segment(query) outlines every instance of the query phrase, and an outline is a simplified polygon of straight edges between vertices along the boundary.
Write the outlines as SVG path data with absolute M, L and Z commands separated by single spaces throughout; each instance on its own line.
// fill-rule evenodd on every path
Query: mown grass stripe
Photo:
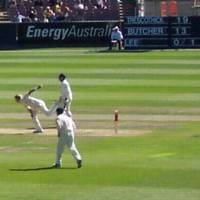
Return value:
M 4 52 L 6 51 L 1 51 L 1 55 L 4 57 L 12 56 L 15 57 L 15 56 L 20 57 L 23 55 L 27 57 L 36 56 L 51 56 L 49 57 L 55 56 L 72 57 L 77 57 L 81 56 L 86 57 L 96 57 L 98 54 L 98 57 L 105 58 L 109 58 L 116 57 L 129 59 L 128 58 L 135 60 L 133 59 L 142 59 L 144 58 L 153 59 L 157 58 L 162 59 L 175 59 L 179 58 L 184 59 L 198 59 L 199 57 L 199 52 L 197 51 L 175 51 L 177 52 L 171 51 L 166 51 L 162 52 L 156 51 L 158 52 L 153 51 L 143 52 L 128 52 L 130 53 L 122 52 L 110 52 L 112 53 L 107 52 L 103 52 L 95 51 L 95 49 L 91 50 L 85 50 L 87 49 L 79 50 L 74 50 L 70 48 L 70 50 L 65 49 L 65 50 L 54 49 L 42 50 L 32 50 L 16 51 Z
M 126 70 L 123 69 L 123 67 L 120 69 L 111 68 L 103 69 L 105 70 L 95 68 L 91 69 L 80 69 L 78 70 L 74 68 L 66 69 L 66 73 L 71 73 L 76 74 L 76 73 L 80 74 L 80 73 L 84 75 L 85 74 L 126 74 L 130 75 L 131 74 L 135 75 L 139 74 L 139 75 L 143 74 L 158 75 L 195 75 L 200 74 L 200 69 L 171 69 L 169 70 L 168 68 L 162 69 L 155 69 L 147 68 L 149 69 L 133 68 L 126 68 Z M 19 68 L 15 73 L 17 74 L 30 73 L 39 73 L 37 74 L 45 73 L 45 75 L 48 71 L 48 74 L 53 73 L 58 73 L 59 70 L 56 68 L 52 69 L 48 69 L 45 67 L 43 68 L 42 66 L 39 70 L 34 68 L 33 68 L 30 70 L 28 66 L 25 68 Z M 2 68 L 0 71 L 2 75 L 3 78 L 3 76 L 4 71 L 7 75 L 9 71 L 11 74 L 14 70 L 11 68 L 5 69 L 7 68 Z
M 74 98 L 79 101 L 84 100 L 96 100 L 98 101 L 105 100 L 105 96 L 107 100 L 114 100 L 112 101 L 119 100 L 140 100 L 159 101 L 178 101 L 182 102 L 191 101 L 189 102 L 196 101 L 200 101 L 200 94 L 198 93 L 175 94 L 167 93 L 133 93 L 127 92 L 123 95 L 120 95 L 116 92 L 110 92 L 104 93 L 106 94 L 102 96 L 101 92 L 99 92 L 87 93 L 87 96 L 85 92 L 77 92 L 74 94 Z M 55 92 L 48 92 L 48 94 L 45 90 L 45 92 L 36 93 L 34 96 L 40 97 L 39 96 L 47 98 L 48 97 L 53 97 L 53 95 L 56 99 L 56 95 L 59 96 L 59 93 Z M 3 97 L 0 98 L 1 99 L 8 99 L 3 96 Z M 9 97 L 10 94 L 6 94 L 9 95 L 6 97 Z M 14 94 L 14 93 L 15 92 L 11 93 Z
M 95 87 L 97 89 L 103 87 L 105 87 L 105 92 L 107 87 L 108 88 L 119 88 L 119 90 L 122 91 L 130 88 L 134 89 L 134 87 L 143 87 L 145 90 L 145 87 L 160 88 L 187 88 L 199 88 L 200 86 L 200 81 L 198 80 L 184 80 L 134 80 L 130 80 L 110 79 L 97 79 L 93 80 L 89 79 L 70 79 L 70 84 L 71 82 L 72 87 L 76 88 L 81 87 L 86 89 L 87 91 L 87 88 Z M 2 84 L 0 85 L 0 89 L 5 90 L 20 88 L 29 87 L 30 89 L 30 85 L 36 85 L 45 83 L 45 81 L 43 82 L 41 78 L 40 82 L 38 81 L 32 81 L 27 84 L 17 84 Z M 46 81 L 46 83 L 45 87 L 53 89 L 54 88 L 59 87 L 59 83 L 55 81 L 54 85 L 52 85 L 52 82 L 48 81 Z M 123 90 L 120 89 L 121 87 Z
M 130 99 L 114 99 L 116 100 L 110 99 L 87 99 L 75 100 L 73 101 L 73 105 L 74 107 L 79 106 L 85 107 L 89 110 L 94 108 L 92 107 L 108 107 L 115 108 L 123 106 L 127 107 L 128 106 L 132 107 L 139 106 L 161 107 L 177 107 L 181 108 L 183 107 L 188 108 L 199 107 L 200 105 L 200 103 L 197 99 L 196 101 L 190 100 L 181 100 L 183 101 L 177 100 L 158 100 L 160 99 L 153 100 L 143 99 L 138 98 L 138 100 Z M 7 106 L 9 109 L 9 105 L 15 104 L 14 97 L 13 100 L 11 99 L 0 100 L 1 106 Z M 57 98 L 55 99 L 52 97 L 51 101 L 49 98 L 48 100 L 43 98 L 48 104 L 52 104 Z
M 192 80 L 190 81 L 200 80 L 200 74 L 169 74 L 160 74 L 159 76 L 155 74 L 123 74 L 117 73 L 113 74 L 97 73 L 90 74 L 90 73 L 86 74 L 78 73 L 72 73 L 66 72 L 69 78 L 69 80 L 76 79 L 98 79 L 107 80 L 111 79 L 134 80 L 177 80 L 181 81 L 186 80 Z M 18 74 L 10 73 L 2 73 L 1 75 L 0 84 L 5 84 L 3 83 L 10 84 L 16 83 L 19 84 L 29 84 L 29 82 L 37 82 L 37 81 L 49 84 L 49 83 L 53 84 L 58 83 L 57 77 L 57 73 L 45 73 L 39 74 L 41 73 L 34 74 L 38 76 L 37 77 L 37 78 L 32 77 L 35 75 L 31 72 L 27 72 L 25 73 Z
M 200 93 L 200 86 L 189 87 L 183 86 L 179 87 L 157 86 L 136 86 L 122 85 L 124 86 L 116 85 L 104 85 L 103 87 L 100 85 L 93 86 L 91 85 L 73 85 L 72 88 L 74 94 L 81 92 L 83 92 L 88 95 L 93 95 L 94 92 L 103 92 L 105 93 L 105 97 L 107 93 L 111 93 L 121 95 L 126 95 L 126 93 L 132 93 L 134 99 L 134 93 L 153 93 L 157 94 L 158 93 L 163 94 L 167 93 L 168 94 L 193 94 Z M 0 89 L 0 93 L 2 93 L 2 95 L 0 98 L 3 98 L 5 94 L 7 96 L 18 93 L 22 93 L 23 94 L 27 92 L 36 85 L 40 84 L 40 83 L 28 85 L 16 85 L 12 87 L 13 86 L 9 84 L 7 88 L 3 87 Z M 42 90 L 40 90 L 40 94 L 46 95 L 46 94 L 52 96 L 60 93 L 59 88 L 58 86 L 47 86 L 45 85 Z M 34 96 L 38 94 L 39 94 L 37 91 L 34 95 Z M 119 92 L 119 88 L 120 86 L 120 90 Z M 90 98 L 90 96 L 87 97 Z
M 97 59 L 99 58 L 94 57 L 92 60 L 90 57 L 90 64 L 94 64 L 98 63 L 105 64 L 112 64 L 115 62 L 117 62 L 119 64 L 132 64 L 133 62 L 136 64 L 173 64 L 173 65 L 177 63 L 180 64 L 196 64 L 200 64 L 200 61 L 196 60 L 178 59 L 174 59 L 168 60 L 170 59 L 145 60 L 138 60 L 126 59 L 125 61 L 119 58 L 115 58 L 115 60 L 112 59 L 114 58 L 107 58 L 106 60 L 101 58 Z M 53 58 L 55 57 L 41 58 L 35 59 L 31 57 L 29 58 L 16 58 L 4 59 L 0 59 L 0 64 L 9 63 L 33 63 L 48 63 L 50 62 L 56 64 L 62 63 L 69 64 L 73 63 L 76 61 L 76 63 L 80 62 L 78 61 L 75 60 L 78 58 L 74 59 L 66 59 L 65 57 L 57 59 Z M 83 64 L 87 63 L 88 65 L 88 59 L 86 58 L 84 58 L 80 61 Z
M 89 63 L 84 63 L 78 62 L 76 57 L 74 63 L 69 63 L 71 64 L 63 63 L 57 63 L 55 67 L 55 64 L 50 62 L 48 63 L 41 63 L 43 62 L 37 63 L 11 63 L 7 63 L 1 64 L 2 68 L 0 68 L 0 70 L 3 70 L 3 66 L 11 70 L 15 70 L 16 68 L 21 69 L 26 69 L 31 66 L 34 66 L 34 69 L 48 68 L 50 71 L 56 67 L 56 69 L 61 70 L 73 68 L 78 69 L 76 70 L 83 69 L 88 69 L 86 70 L 92 69 L 96 69 L 100 68 L 103 69 L 128 69 L 132 68 L 149 69 L 149 68 L 154 69 L 199 69 L 200 65 L 198 64 L 179 64 L 179 63 L 168 65 L 170 64 L 166 64 L 152 63 L 135 63 L 134 61 L 131 63 L 126 63 L 126 61 L 125 60 L 123 64 L 117 63 L 119 62 L 109 64 L 109 63 L 102 65 L 101 63 L 97 63 L 94 65 L 93 63 L 87 62 Z
M 198 115 L 178 115 L 164 114 L 166 115 L 158 114 L 132 114 L 130 115 L 126 114 L 122 114 L 120 118 L 120 120 L 125 121 L 132 121 L 130 120 L 139 121 L 173 121 L 198 121 L 200 120 L 200 116 Z M 73 117 L 77 120 L 83 120 L 102 121 L 113 121 L 113 115 L 111 114 L 77 114 Z M 28 114 L 24 113 L 4 113 L 4 115 L 2 115 L 1 114 L 0 119 L 8 118 L 7 119 L 11 118 L 12 119 L 20 119 L 27 118 Z M 40 116 L 41 119 L 51 119 L 46 116 L 42 114 Z

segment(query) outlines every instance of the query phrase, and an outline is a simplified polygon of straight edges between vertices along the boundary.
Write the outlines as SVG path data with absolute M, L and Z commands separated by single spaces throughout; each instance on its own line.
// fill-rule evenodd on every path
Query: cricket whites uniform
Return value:
M 74 140 L 74 134 L 73 121 L 65 112 L 59 115 L 58 115 L 56 120 L 58 133 L 59 138 L 58 139 L 57 149 L 56 162 L 55 162 L 56 164 L 61 166 L 62 158 L 62 153 L 63 155 L 65 145 L 67 145 L 72 155 L 76 161 L 76 162 L 81 160 L 81 156 L 75 145 Z
M 72 116 L 72 114 L 70 110 L 70 108 L 72 100 L 73 96 L 72 98 L 72 93 L 69 83 L 65 78 L 61 83 L 61 90 L 60 105 L 63 109 L 64 105 L 66 105 L 65 109 L 65 113 L 66 112 L 68 116 Z
M 37 115 L 39 111 L 43 112 L 44 114 L 48 116 L 52 114 L 53 110 L 51 109 L 49 110 L 46 105 L 44 101 L 30 96 L 30 94 L 26 94 L 21 98 L 20 103 L 21 103 L 26 106 L 27 106 L 27 107 L 31 113 L 32 120 L 35 127 L 36 131 L 41 132 L 43 132 L 43 130 Z

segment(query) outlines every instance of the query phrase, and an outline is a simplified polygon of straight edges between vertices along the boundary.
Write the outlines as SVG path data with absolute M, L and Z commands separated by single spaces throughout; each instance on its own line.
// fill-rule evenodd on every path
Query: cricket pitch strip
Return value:
M 151 130 L 125 130 L 107 129 L 77 129 L 74 133 L 78 136 L 95 136 L 99 137 L 114 136 L 112 137 L 119 136 L 136 136 L 148 134 L 152 132 Z M 7 128 L 0 128 L 0 134 L 3 135 L 1 134 L 8 135 L 6 134 L 15 135 L 19 135 L 24 134 L 22 135 L 29 134 L 34 134 L 33 131 L 33 129 L 25 129 Z M 48 136 L 53 136 L 57 135 L 57 130 L 54 128 L 46 128 L 48 129 L 44 129 L 44 133 L 35 134 L 35 135 Z

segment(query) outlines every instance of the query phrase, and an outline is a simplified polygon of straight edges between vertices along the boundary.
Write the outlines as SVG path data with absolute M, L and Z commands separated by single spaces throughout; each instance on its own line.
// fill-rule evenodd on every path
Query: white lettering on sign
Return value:
M 124 23 L 129 24 L 165 24 L 164 19 L 165 18 L 159 17 L 143 17 L 127 16 L 126 18 L 126 22 Z
M 164 31 L 164 27 L 129 27 L 127 28 L 127 32 L 126 36 L 132 36 L 137 35 L 146 36 L 150 35 L 152 36 L 165 35 L 167 34 L 165 30 Z
M 131 47 L 137 47 L 138 45 L 139 40 L 138 39 L 128 38 L 129 39 L 125 39 L 125 46 L 126 48 Z
M 67 38 L 68 37 L 76 37 L 80 38 L 95 37 L 108 37 L 111 35 L 112 27 L 113 26 L 107 25 L 105 28 L 101 27 L 96 27 L 92 26 L 88 28 L 80 28 L 79 26 L 73 25 L 71 27 L 67 28 L 46 28 L 48 27 L 43 28 L 39 27 L 39 28 L 34 25 L 29 25 L 27 28 L 26 34 L 26 38 L 51 38 L 54 40 L 63 40 Z

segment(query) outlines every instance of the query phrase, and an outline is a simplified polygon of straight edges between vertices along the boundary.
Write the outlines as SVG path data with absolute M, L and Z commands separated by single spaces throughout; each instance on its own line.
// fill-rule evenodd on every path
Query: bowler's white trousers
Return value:
M 40 122 L 38 117 L 37 115 L 39 111 L 43 112 L 45 115 L 50 116 L 53 112 L 53 110 L 54 112 L 53 107 L 50 109 L 48 109 L 44 101 L 42 100 L 38 100 L 38 105 L 34 107 L 31 107 L 32 113 L 32 115 L 31 115 L 34 126 L 37 131 L 41 131 L 42 133 L 43 129 Z

